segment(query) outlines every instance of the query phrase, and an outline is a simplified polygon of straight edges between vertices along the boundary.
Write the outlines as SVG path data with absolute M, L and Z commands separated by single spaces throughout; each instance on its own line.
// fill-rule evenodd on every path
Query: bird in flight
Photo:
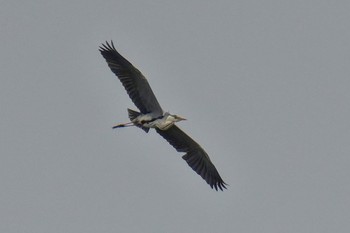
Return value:
M 201 146 L 174 124 L 187 119 L 180 116 L 171 114 L 163 111 L 150 86 L 147 80 L 138 69 L 134 67 L 131 63 L 118 53 L 114 46 L 113 41 L 110 44 L 107 42 L 100 47 L 99 51 L 105 59 L 112 72 L 117 76 L 126 90 L 129 96 L 140 112 L 128 109 L 128 115 L 130 122 L 116 125 L 112 128 L 117 128 L 133 126 L 137 126 L 147 133 L 152 127 L 179 152 L 187 153 L 182 157 L 194 171 L 198 174 L 213 188 L 222 190 L 226 188 L 226 184 L 220 176 L 217 170 L 207 154 Z

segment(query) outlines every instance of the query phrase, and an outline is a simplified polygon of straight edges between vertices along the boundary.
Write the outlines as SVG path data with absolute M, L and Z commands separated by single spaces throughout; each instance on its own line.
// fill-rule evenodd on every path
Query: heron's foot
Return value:
M 113 129 L 125 127 L 125 125 L 120 125 L 122 124 L 118 125 L 112 127 Z
M 127 127 L 133 126 L 133 123 L 132 122 L 128 122 L 128 123 L 119 124 L 112 127 L 114 129 L 118 128 Z

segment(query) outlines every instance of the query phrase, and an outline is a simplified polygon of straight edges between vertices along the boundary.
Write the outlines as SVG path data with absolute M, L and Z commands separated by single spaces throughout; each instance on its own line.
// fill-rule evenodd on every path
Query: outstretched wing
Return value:
M 147 80 L 138 69 L 133 66 L 133 65 L 117 52 L 114 46 L 112 40 L 110 44 L 107 42 L 101 46 L 99 50 L 104 58 L 105 58 L 109 66 L 112 71 L 119 79 L 122 83 L 128 94 L 131 99 L 140 111 L 144 114 L 148 113 L 152 113 L 156 116 L 159 116 L 163 114 L 163 111 L 158 102 Z
M 161 130 L 156 128 L 157 133 L 158 133 L 164 138 L 179 152 L 185 152 L 186 154 L 182 157 L 194 171 L 202 177 L 213 189 L 213 186 L 216 190 L 225 188 L 227 184 L 223 181 L 214 165 L 211 161 L 207 153 L 202 149 L 200 145 L 191 138 L 175 125 L 174 125 L 167 130 Z

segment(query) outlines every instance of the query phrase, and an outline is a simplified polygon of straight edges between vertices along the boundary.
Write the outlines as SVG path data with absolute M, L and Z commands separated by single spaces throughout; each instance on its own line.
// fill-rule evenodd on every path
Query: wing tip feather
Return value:
M 197 152 L 203 152 L 202 148 L 201 150 L 193 151 L 189 152 L 183 156 L 182 157 L 193 170 L 204 179 L 209 186 L 217 191 L 221 190 L 222 192 L 223 190 L 228 188 L 225 186 L 228 186 L 223 180 L 215 167 L 211 162 L 209 159 L 209 163 L 208 165 L 208 161 L 205 160 L 206 156 L 198 156 Z
M 116 51 L 113 41 L 112 39 L 110 43 L 107 41 L 106 40 L 104 44 L 103 42 L 101 46 L 99 46 L 99 50 L 102 54 L 102 52 L 112 51 Z

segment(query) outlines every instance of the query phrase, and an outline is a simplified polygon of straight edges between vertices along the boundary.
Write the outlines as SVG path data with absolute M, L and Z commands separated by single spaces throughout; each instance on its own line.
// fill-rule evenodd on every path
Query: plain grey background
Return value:
M 0 232 L 8 233 L 23 232 L 37 233 L 182 232 L 256 232 L 311 233 L 309 232 L 350 232 L 350 142 L 350 96 L 349 92 L 350 82 L 350 1 L 271 1 L 250 0 L 226 1 L 65 1 L 36 1 L 1 1 L 0 14 L 0 211 Z M 112 130 L 113 125 L 127 120 L 126 107 L 135 108 L 117 78 L 112 74 L 98 50 L 100 43 L 112 39 L 121 53 L 143 72 L 148 79 L 164 110 L 184 116 L 190 120 L 178 124 L 206 149 L 225 181 L 230 185 L 225 192 L 215 192 L 196 174 L 192 171 L 173 148 L 154 132 L 147 134 L 136 128 Z

